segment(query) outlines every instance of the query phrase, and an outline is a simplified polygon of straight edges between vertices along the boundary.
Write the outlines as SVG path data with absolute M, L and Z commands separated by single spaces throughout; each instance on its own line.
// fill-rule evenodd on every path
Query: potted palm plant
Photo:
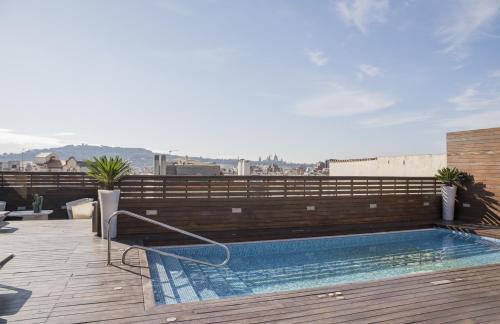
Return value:
M 443 220 L 448 221 L 452 221 L 454 218 L 454 213 L 455 201 L 457 189 L 457 184 L 461 183 L 463 177 L 463 173 L 456 168 L 445 167 L 437 171 L 436 176 L 437 180 L 441 181 L 443 184 L 441 188 L 442 196 L 442 214 Z
M 114 189 L 114 185 L 124 177 L 129 174 L 131 170 L 129 162 L 118 156 L 112 157 L 100 156 L 102 157 L 94 157 L 93 160 L 89 160 L 86 162 L 89 170 L 88 175 L 96 179 L 99 183 L 98 197 L 99 201 L 101 216 L 101 221 L 102 239 L 107 238 L 107 221 L 113 212 L 118 211 L 118 207 L 120 195 L 120 190 Z M 115 238 L 117 234 L 116 223 L 116 218 L 111 222 L 110 237 Z

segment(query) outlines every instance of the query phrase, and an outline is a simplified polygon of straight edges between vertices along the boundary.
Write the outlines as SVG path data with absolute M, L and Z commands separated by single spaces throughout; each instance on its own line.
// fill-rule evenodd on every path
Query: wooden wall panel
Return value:
M 153 210 L 158 214 L 150 217 L 161 222 L 217 239 L 230 241 L 250 239 L 254 236 L 265 239 L 367 232 L 409 226 L 420 226 L 429 225 L 440 219 L 440 195 L 387 195 L 385 196 L 366 196 L 315 198 L 233 199 L 218 199 L 198 201 L 192 200 L 160 200 L 143 202 L 122 200 L 119 208 L 129 210 L 144 215 L 147 210 Z M 138 235 L 147 239 L 179 243 L 192 241 L 156 226 L 123 216 L 118 223 L 118 233 L 123 236 Z M 233 208 L 241 208 L 241 213 L 233 213 Z M 307 206 L 314 206 L 315 211 L 307 210 Z M 371 204 L 376 204 L 377 208 L 370 208 Z M 163 239 L 159 238 L 161 232 Z
M 468 173 L 471 177 L 458 192 L 458 201 L 456 215 L 457 219 L 462 221 L 500 226 L 500 206 L 499 202 L 500 194 L 500 128 L 495 128 L 458 132 L 447 133 L 447 151 L 448 165 L 455 167 L 463 171 Z

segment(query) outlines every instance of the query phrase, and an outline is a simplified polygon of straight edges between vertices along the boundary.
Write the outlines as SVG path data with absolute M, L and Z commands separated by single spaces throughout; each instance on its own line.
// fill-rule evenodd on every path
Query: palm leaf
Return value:
M 118 156 L 112 157 L 102 156 L 100 157 L 95 157 L 91 160 L 86 161 L 89 170 L 88 175 L 96 179 L 104 189 L 113 189 L 115 183 L 116 183 L 131 172 L 131 168 L 129 162 L 124 160 Z
M 441 181 L 442 182 L 447 186 L 452 186 L 452 185 L 461 183 L 463 179 L 464 174 L 456 168 L 445 167 L 439 170 L 438 170 L 436 176 L 435 174 L 436 179 Z

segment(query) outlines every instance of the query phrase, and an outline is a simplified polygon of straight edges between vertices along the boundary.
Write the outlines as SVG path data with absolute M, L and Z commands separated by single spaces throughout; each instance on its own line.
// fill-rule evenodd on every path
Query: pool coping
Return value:
M 162 304 L 157 304 L 154 296 L 153 287 L 149 265 L 146 251 L 138 248 L 139 258 L 139 262 L 141 279 L 143 296 L 144 309 L 147 311 L 161 305 Z M 143 241 L 139 243 L 143 246 Z

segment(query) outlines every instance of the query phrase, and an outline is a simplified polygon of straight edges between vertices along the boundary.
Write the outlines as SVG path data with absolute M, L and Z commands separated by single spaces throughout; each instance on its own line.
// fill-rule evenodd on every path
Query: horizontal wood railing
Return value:
M 384 195 L 438 194 L 440 185 L 434 178 L 394 177 L 305 177 L 291 176 L 287 177 L 277 176 L 249 176 L 241 177 L 237 176 L 209 177 L 163 177 L 141 176 L 130 176 L 123 179 L 118 186 L 122 192 L 122 199 L 161 199 L 196 198 L 206 199 L 251 198 L 273 198 L 316 197 L 357 196 Z
M 0 172 L 0 188 L 97 188 L 97 181 L 84 173 L 49 172 Z
M 163 176 L 129 175 L 117 184 L 117 188 L 121 190 L 121 199 L 171 199 L 188 198 L 213 199 L 242 198 L 273 198 L 312 197 L 361 196 L 385 195 L 440 194 L 440 184 L 435 178 L 425 177 L 329 177 L 303 176 L 221 176 L 217 177 L 199 176 Z M 0 188 L 25 188 L 68 189 L 74 188 L 85 189 L 97 189 L 98 184 L 94 179 L 83 173 L 17 172 L 0 172 Z

